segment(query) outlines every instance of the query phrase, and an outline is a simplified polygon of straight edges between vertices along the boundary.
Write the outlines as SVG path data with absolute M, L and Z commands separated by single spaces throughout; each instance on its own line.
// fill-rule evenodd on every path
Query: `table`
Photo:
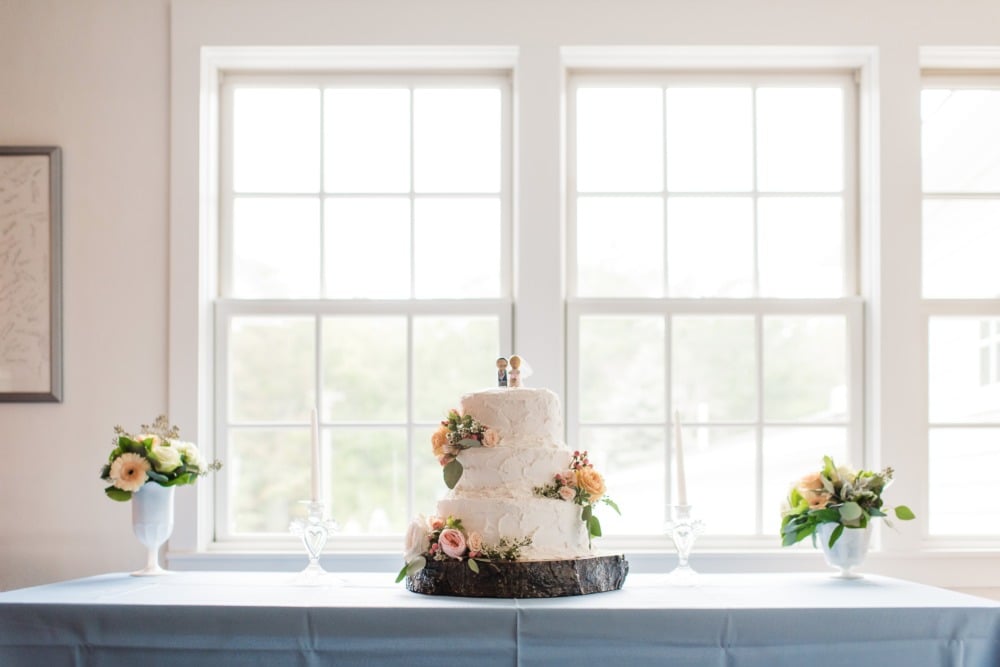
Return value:
M 836 580 L 825 574 L 699 574 L 696 586 L 668 585 L 665 575 L 631 575 L 622 591 L 568 598 L 536 600 L 507 600 L 427 597 L 409 593 L 388 574 L 349 574 L 336 586 L 297 586 L 293 574 L 233 572 L 178 572 L 154 579 L 111 574 L 0 593 L 0 665 L 7 667 L 225 666 L 402 665 L 546 666 L 651 665 L 727 667 L 823 666 L 990 667 L 1000 666 L 1000 603 L 892 578 L 873 576 L 854 581 Z

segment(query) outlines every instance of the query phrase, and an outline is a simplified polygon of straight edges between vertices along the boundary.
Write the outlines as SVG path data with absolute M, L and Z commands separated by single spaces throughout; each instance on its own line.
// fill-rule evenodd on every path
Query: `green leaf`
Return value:
M 828 542 L 828 546 L 832 548 L 834 544 L 841 536 L 845 529 L 844 524 L 838 524 L 831 534 Z
M 165 485 L 171 480 L 167 475 L 157 472 L 151 469 L 147 472 L 148 478 L 154 482 Z
M 471 438 L 464 438 L 457 443 L 460 447 L 467 448 L 482 447 L 482 442 L 479 440 Z
M 614 501 L 606 497 L 602 499 L 602 502 L 610 507 L 619 515 L 622 515 L 618 505 Z
M 407 575 L 408 565 L 404 564 L 404 565 L 398 574 L 397 578 L 395 579 L 395 583 L 399 583 L 403 581 Z
M 585 505 L 582 511 L 581 517 L 583 521 L 589 521 L 593 516 L 593 509 L 591 505 Z
M 451 460 L 443 469 L 443 475 L 446 486 L 452 490 L 461 478 L 464 470 L 464 468 L 457 458 Z
M 895 508 L 894 511 L 896 517 L 901 520 L 910 520 L 915 519 L 915 515 L 909 507 L 904 505 L 900 505 Z
M 843 504 L 839 509 L 840 518 L 846 522 L 850 522 L 857 521 L 862 515 L 862 509 L 859 504 L 853 501 L 850 501 Z
M 113 486 L 108 486 L 105 490 L 106 495 L 113 500 L 122 502 L 130 500 L 132 497 L 132 492 L 126 491 Z
M 469 558 L 467 562 L 470 570 L 477 574 L 480 572 L 479 566 L 475 559 Z
M 414 575 L 423 569 L 426 565 L 426 558 L 423 556 L 419 556 L 416 558 L 407 565 L 406 572 L 410 576 Z
M 602 536 L 601 526 L 599 521 L 596 516 L 590 516 L 587 521 L 588 530 L 590 536 L 594 537 L 598 537 Z

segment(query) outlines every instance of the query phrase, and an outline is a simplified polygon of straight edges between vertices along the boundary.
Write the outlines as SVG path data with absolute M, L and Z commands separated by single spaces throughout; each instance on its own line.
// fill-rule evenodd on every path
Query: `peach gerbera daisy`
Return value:
M 144 457 L 136 453 L 126 452 L 112 462 L 109 476 L 114 486 L 122 490 L 132 492 L 138 491 L 147 480 L 147 474 L 150 469 L 150 462 Z

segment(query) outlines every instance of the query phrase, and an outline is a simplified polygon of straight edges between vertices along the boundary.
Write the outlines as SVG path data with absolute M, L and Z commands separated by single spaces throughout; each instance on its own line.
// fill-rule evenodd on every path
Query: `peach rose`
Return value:
M 438 542 L 442 551 L 448 556 L 455 559 L 460 559 L 464 556 L 466 549 L 466 542 L 462 533 L 456 529 L 450 528 L 446 528 L 441 532 Z
M 428 521 L 429 526 L 432 531 L 436 531 L 440 530 L 444 528 L 446 524 L 445 520 L 441 517 L 433 516 Z
M 495 447 L 500 441 L 500 437 L 498 433 L 494 430 L 488 428 L 483 435 L 482 444 L 486 447 Z
M 811 509 L 821 509 L 825 507 L 832 495 L 824 489 L 821 472 L 814 472 L 803 477 L 797 482 L 796 487 L 799 492 L 808 503 Z
M 483 540 L 481 535 L 477 532 L 470 532 L 467 542 L 470 554 L 479 554 L 483 549 Z
M 576 481 L 578 487 L 589 493 L 591 502 L 596 502 L 603 496 L 606 490 L 605 483 L 602 476 L 590 466 L 581 468 L 576 471 Z
M 431 439 L 434 455 L 440 459 L 445 452 L 445 446 L 447 443 L 448 430 L 446 426 L 441 426 L 433 434 Z

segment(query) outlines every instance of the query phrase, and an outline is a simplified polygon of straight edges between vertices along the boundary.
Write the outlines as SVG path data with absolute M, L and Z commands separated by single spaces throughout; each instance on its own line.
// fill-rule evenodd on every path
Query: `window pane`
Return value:
M 846 320 L 839 316 L 771 316 L 763 318 L 764 346 L 764 415 L 766 420 L 781 421 L 844 421 L 847 416 L 847 363 Z
M 923 295 L 927 298 L 1000 298 L 1000 264 L 997 260 L 997 250 L 1000 246 L 1000 201 L 949 200 L 945 201 L 925 201 L 923 205 Z
M 682 429 L 688 497 L 688 502 L 695 507 L 699 517 L 704 520 L 706 535 L 742 535 L 755 533 L 755 489 L 756 449 L 753 430 L 744 428 L 701 428 Z
M 765 297 L 808 298 L 839 297 L 844 295 L 844 224 L 842 199 L 834 197 L 812 198 L 762 198 L 758 203 L 760 292 Z
M 719 192 L 732 191 L 745 192 L 751 190 L 753 181 L 753 143 L 752 101 L 751 88 L 668 88 L 666 94 L 667 162 L 667 182 L 669 191 L 706 191 Z
M 589 428 L 580 428 L 580 443 L 570 445 L 574 449 L 587 451 L 590 461 L 608 482 L 607 495 L 621 508 L 622 516 L 603 506 L 595 508 L 604 534 L 663 535 L 665 523 L 664 515 L 666 502 L 664 428 Z
M 576 96 L 576 170 L 577 190 L 581 192 L 660 192 L 663 187 L 663 95 L 661 89 L 657 88 L 580 88 Z
M 756 95 L 757 109 L 758 189 L 765 191 L 808 192 L 837 192 L 843 188 L 844 154 L 843 94 L 839 88 L 759 88 Z
M 925 192 L 1000 192 L 1000 90 L 952 90 L 930 89 L 922 93 L 922 145 L 923 187 Z
M 322 320 L 323 344 L 323 417 L 325 421 L 360 422 L 406 422 L 407 352 L 407 323 L 405 317 L 346 317 L 327 317 Z
M 410 188 L 410 95 L 407 89 L 327 89 L 325 93 L 325 189 L 330 192 L 407 192 Z
M 410 294 L 410 204 L 408 199 L 347 198 L 349 199 L 327 199 L 325 214 L 325 268 L 326 296 L 333 298 L 408 298 Z
M 318 202 L 313 199 L 242 198 L 233 201 L 233 296 L 239 298 L 316 298 L 319 294 L 319 217 Z
M 449 409 L 458 407 L 457 402 L 462 395 L 481 388 L 496 386 L 496 368 L 494 361 L 500 356 L 499 321 L 493 316 L 471 317 L 443 317 L 415 317 L 413 321 L 414 369 L 414 421 L 438 424 L 446 416 Z
M 325 448 L 323 460 L 325 469 L 324 488 L 328 497 L 332 497 L 331 514 L 337 521 L 342 535 L 385 535 L 402 532 L 411 518 L 407 514 L 407 490 L 408 468 L 406 461 L 406 429 L 332 429 L 324 433 Z
M 311 477 L 308 426 L 297 429 L 230 429 L 228 433 L 227 461 L 224 469 L 228 478 L 229 517 L 228 524 L 235 534 L 258 533 L 277 533 L 287 535 L 290 518 L 301 510 L 299 501 L 309 498 Z
M 418 89 L 414 91 L 414 168 L 415 190 L 419 192 L 437 192 L 460 193 L 476 192 L 495 193 L 501 190 L 501 92 L 496 89 L 457 89 Z
M 928 528 L 931 535 L 981 535 L 996 536 L 1000 530 L 1000 505 L 996 500 L 996 472 L 1000 467 L 1000 428 L 942 428 L 929 431 L 929 507 Z
M 580 197 L 577 203 L 577 225 L 576 232 L 578 275 L 577 293 L 581 296 L 597 297 L 606 296 L 663 296 L 663 219 L 662 200 L 658 198 L 634 197 Z
M 824 456 L 830 456 L 839 465 L 851 465 L 857 469 L 862 463 L 849 460 L 846 427 L 766 427 L 763 434 L 763 478 L 762 501 L 763 533 L 775 536 L 775 546 L 780 545 L 780 527 L 782 506 L 787 499 L 791 487 L 804 475 L 822 470 Z
M 932 422 L 969 422 L 1000 421 L 1000 382 L 983 383 L 980 355 L 982 350 L 989 351 L 988 337 L 984 340 L 981 329 L 981 322 L 1000 322 L 996 319 L 934 317 L 929 320 L 929 417 Z
M 742 198 L 671 198 L 667 203 L 669 292 L 672 297 L 747 297 L 753 295 L 753 220 L 752 199 Z
M 319 188 L 320 132 L 320 98 L 318 89 L 279 88 L 273 89 L 241 89 L 234 90 L 233 129 L 234 154 L 233 159 L 233 187 L 236 192 L 317 192 Z
M 315 383 L 314 374 L 315 350 L 314 321 L 312 317 L 233 317 L 230 324 L 228 372 L 230 422 L 306 422 L 311 408 L 315 403 Z
M 616 422 L 653 422 L 665 420 L 666 388 L 665 367 L 665 322 L 661 316 L 586 316 L 580 318 L 580 354 L 579 363 L 580 421 L 585 423 Z
M 415 203 L 415 293 L 418 298 L 487 298 L 500 296 L 501 220 L 499 199 L 460 199 L 418 199 Z
M 714 421 L 748 421 L 756 418 L 756 371 L 754 322 L 752 317 L 734 316 L 675 316 L 672 321 L 673 399 L 684 423 Z

